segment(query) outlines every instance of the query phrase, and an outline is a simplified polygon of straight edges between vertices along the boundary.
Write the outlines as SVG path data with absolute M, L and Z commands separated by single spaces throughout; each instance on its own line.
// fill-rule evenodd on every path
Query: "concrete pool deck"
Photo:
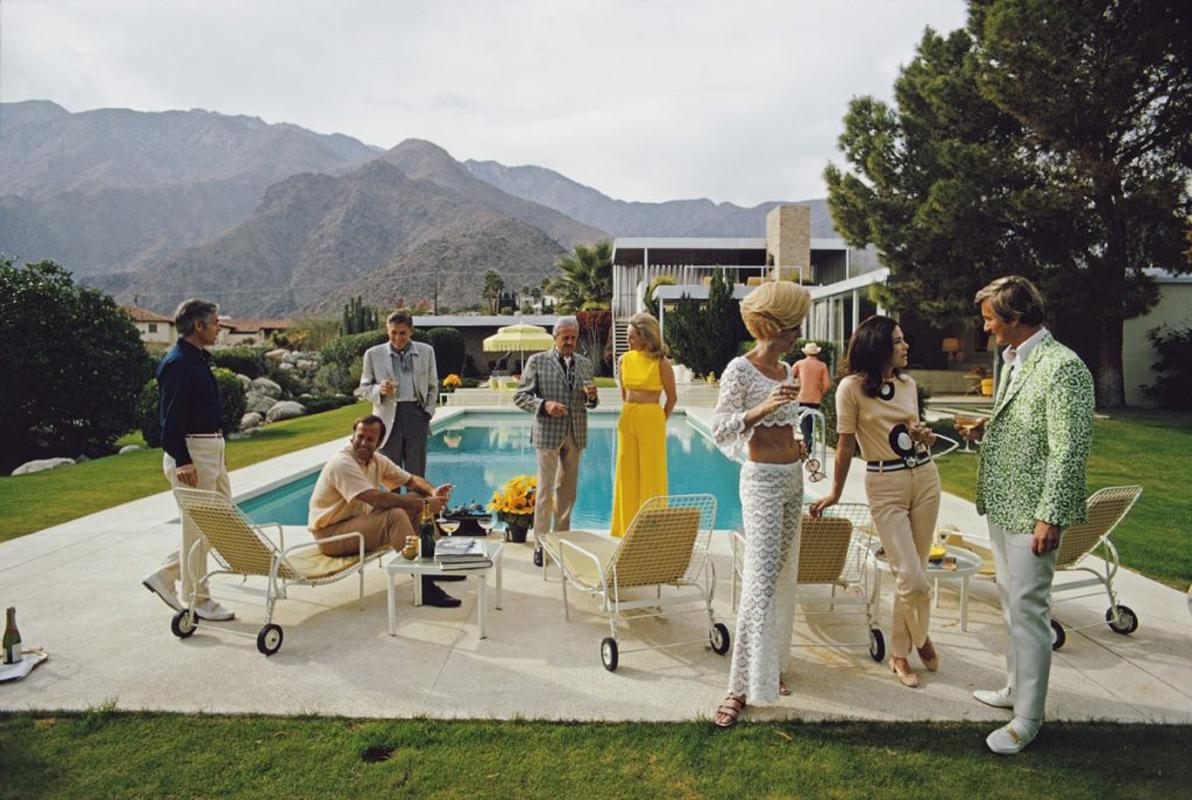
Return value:
M 374 567 L 366 571 L 364 611 L 356 603 L 356 580 L 315 588 L 293 587 L 274 617 L 286 632 L 280 653 L 265 659 L 253 641 L 264 617 L 260 593 L 224 576 L 212 582 L 239 618 L 231 624 L 202 623 L 194 636 L 181 642 L 169 632 L 171 612 L 139 582 L 179 540 L 178 513 L 171 494 L 165 492 L 0 544 L 0 604 L 16 606 L 25 644 L 43 646 L 51 658 L 24 680 L 0 684 L 0 710 L 84 709 L 113 701 L 120 709 L 218 713 L 321 714 L 372 717 L 431 717 L 656 720 L 705 719 L 724 693 L 729 662 L 702 644 L 625 653 L 638 646 L 682 640 L 707 641 L 702 614 L 630 622 L 621 629 L 621 667 L 613 674 L 602 669 L 598 644 L 609 628 L 591 600 L 572 597 L 572 620 L 564 621 L 558 582 L 545 582 L 531 563 L 529 545 L 509 545 L 504 556 L 504 608 L 488 614 L 488 639 L 478 640 L 474 582 L 446 585 L 465 602 L 459 609 L 412 608 L 410 579 L 400 577 L 398 636 L 386 635 L 385 570 Z M 794 651 L 792 694 L 772 707 L 751 708 L 744 719 L 766 719 L 987 720 L 992 725 L 1008 717 L 971 699 L 971 689 L 1000 687 L 1005 636 L 991 582 L 973 580 L 968 633 L 959 631 L 957 593 L 946 583 L 931 627 L 943 666 L 916 691 L 899 687 L 884 665 L 871 661 L 864 646 L 847 648 L 835 643 L 865 640 L 863 617 L 823 616 L 796 622 L 795 643 Z M 1056 612 L 1068 629 L 1068 643 L 1055 655 L 1048 709 L 1049 719 L 1192 723 L 1192 618 L 1183 594 L 1123 569 L 1116 582 L 1121 601 L 1136 610 L 1141 626 L 1131 637 L 1112 633 L 1104 623 L 1104 596 L 1064 602 Z M 239 499 L 318 466 L 343 444 L 337 440 L 235 471 L 231 482 Z M 731 627 L 728 534 L 716 534 L 712 548 L 717 574 L 716 617 Z M 984 530 L 970 503 L 948 495 L 940 521 L 967 532 Z M 852 469 L 848 493 L 856 498 L 864 470 Z M 888 630 L 889 580 L 880 623 Z

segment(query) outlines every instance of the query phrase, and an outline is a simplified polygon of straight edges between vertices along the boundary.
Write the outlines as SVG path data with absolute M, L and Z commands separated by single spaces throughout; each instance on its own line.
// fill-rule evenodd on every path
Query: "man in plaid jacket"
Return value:
M 1025 278 L 1011 275 L 992 282 L 976 295 L 986 329 L 1005 348 L 1003 373 L 983 440 L 977 482 L 977 511 L 988 518 L 1000 600 L 1008 630 L 1006 686 L 999 690 L 976 690 L 973 696 L 991 706 L 1013 709 L 1013 720 L 987 737 L 989 749 L 1001 754 L 1019 753 L 1035 737 L 1042 722 L 1051 664 L 1050 594 L 1061 531 L 1085 520 L 1086 464 L 1092 438 L 1094 389 L 1090 372 L 1074 352 L 1057 342 L 1042 324 L 1045 304 L 1037 288 Z
M 575 352 L 579 331 L 577 318 L 565 315 L 556 321 L 553 331 L 555 348 L 532 355 L 526 363 L 514 401 L 519 408 L 534 415 L 532 441 L 537 451 L 537 488 L 534 521 L 534 530 L 536 542 L 535 563 L 541 563 L 541 536 L 547 532 L 569 530 L 572 509 L 576 498 L 580 458 L 587 443 L 587 409 L 596 407 L 598 401 L 592 363 L 583 355 Z

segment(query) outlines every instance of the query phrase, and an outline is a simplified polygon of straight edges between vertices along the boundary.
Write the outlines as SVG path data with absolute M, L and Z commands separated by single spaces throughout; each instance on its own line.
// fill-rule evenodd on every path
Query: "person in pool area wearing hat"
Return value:
M 802 349 L 805 357 L 793 364 L 793 376 L 800 386 L 797 401 L 799 410 L 808 409 L 819 409 L 824 395 L 830 386 L 830 378 L 827 364 L 816 356 L 822 351 L 816 342 L 807 342 Z M 813 420 L 811 415 L 806 415 L 801 420 L 800 427 L 809 458 L 813 447 Z

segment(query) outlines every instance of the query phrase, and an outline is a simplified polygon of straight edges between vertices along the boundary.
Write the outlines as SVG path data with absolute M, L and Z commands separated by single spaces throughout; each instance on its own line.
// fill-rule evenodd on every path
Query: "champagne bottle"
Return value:
M 12 664 L 19 662 L 22 658 L 21 638 L 16 623 L 16 607 L 8 607 L 7 612 L 7 620 L 2 642 L 4 654 L 4 664 Z
M 420 557 L 424 559 L 433 559 L 435 551 L 435 531 L 434 520 L 429 499 L 424 499 L 422 513 L 419 528 L 419 543 Z

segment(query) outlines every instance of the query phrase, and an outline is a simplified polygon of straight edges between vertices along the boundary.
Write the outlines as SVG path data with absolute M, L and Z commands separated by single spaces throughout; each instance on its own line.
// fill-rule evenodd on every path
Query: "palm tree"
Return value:
M 494 270 L 489 270 L 484 274 L 482 296 L 488 300 L 491 314 L 496 314 L 505 285 L 504 280 L 500 274 Z
M 612 296 L 612 245 L 606 240 L 589 247 L 582 244 L 575 245 L 574 252 L 557 257 L 555 265 L 564 274 L 552 282 L 551 290 L 559 299 L 559 306 L 569 311 L 575 311 L 585 308 L 610 308 Z

